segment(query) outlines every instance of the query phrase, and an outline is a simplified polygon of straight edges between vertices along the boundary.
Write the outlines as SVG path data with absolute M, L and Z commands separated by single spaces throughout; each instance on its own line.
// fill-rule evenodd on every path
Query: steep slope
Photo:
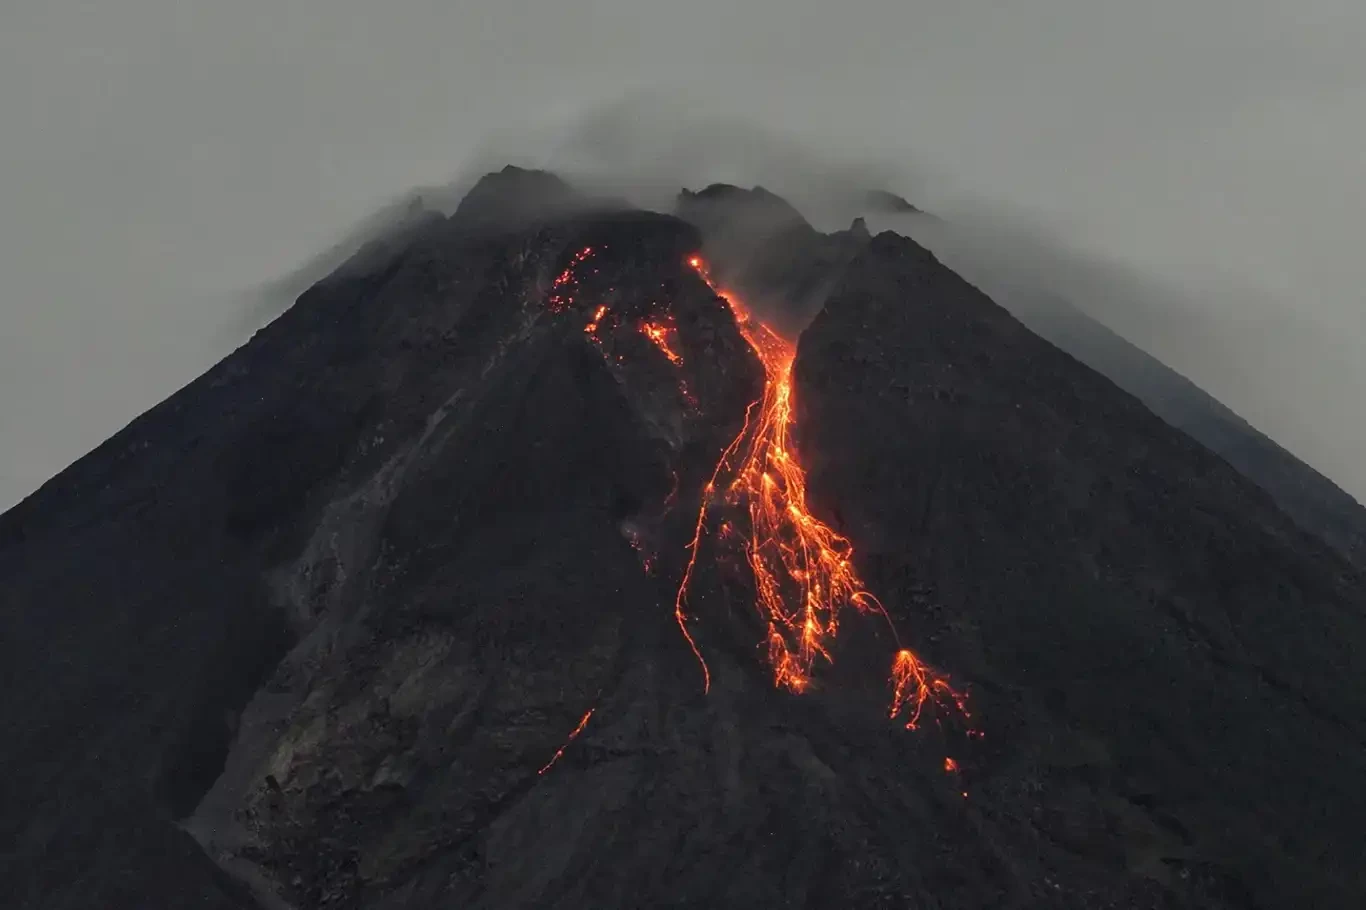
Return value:
M 1088 298 L 1107 297 L 1131 303 L 1158 300 L 1179 291 L 1149 283 L 1114 266 L 1089 264 L 1020 232 L 1002 231 L 998 237 L 976 225 L 964 228 L 920 211 L 909 212 L 892 201 L 878 205 L 870 199 L 868 211 L 899 215 L 894 226 L 934 251 L 945 263 L 977 285 L 1034 331 L 1135 395 L 1167 423 L 1183 430 L 1267 491 L 1303 528 L 1323 538 L 1359 564 L 1366 559 L 1366 508 L 1331 480 L 1303 462 L 1182 375 L 1083 312 Z M 1057 290 L 1070 283 L 1081 285 L 1068 296 Z M 1057 272 L 1079 272 L 1081 280 L 1060 278 Z
M 704 240 L 702 252 L 706 259 L 723 265 L 730 281 L 746 289 L 746 304 L 782 335 L 795 337 L 819 309 L 841 271 L 868 239 L 866 229 L 821 234 L 790 203 L 759 186 L 748 190 L 727 184 L 714 184 L 694 193 L 685 189 L 677 199 L 676 214 L 698 227 Z
M 296 665 L 276 666 L 298 639 L 292 661 L 316 660 L 354 616 L 371 581 L 381 525 L 410 465 L 476 401 L 489 410 L 463 437 L 465 447 L 490 452 L 527 395 L 504 365 L 513 357 L 568 396 L 596 374 L 547 339 L 557 332 L 581 348 L 579 327 L 545 325 L 545 298 L 571 250 L 608 236 L 652 289 L 668 279 L 653 261 L 684 271 L 682 256 L 698 244 L 685 224 L 644 215 L 588 215 L 547 225 L 526 214 L 509 230 L 491 227 L 489 206 L 476 197 L 459 217 L 426 226 L 405 248 L 370 250 L 304 295 L 293 308 L 211 372 L 147 414 L 0 519 L 0 642 L 7 694 L 3 722 L 5 872 L 23 906 L 155 906 L 238 905 L 218 870 L 170 820 L 188 816 L 221 771 L 248 699 L 269 679 L 266 696 L 305 692 L 280 682 Z M 537 467 L 516 483 L 529 496 L 538 475 L 562 483 L 544 506 L 572 517 L 583 503 L 562 498 L 579 480 L 556 471 L 566 447 L 536 440 Z M 738 415 L 750 391 L 703 369 L 691 392 L 712 413 Z M 703 346 L 731 325 L 720 305 L 687 273 L 702 302 L 680 314 L 679 333 L 700 332 Z M 595 506 L 615 515 L 637 494 L 624 476 L 592 490 Z M 513 193 L 544 180 L 510 172 L 484 182 L 485 193 Z M 613 436 L 595 432 L 584 437 L 605 452 L 630 447 Z M 583 408 L 621 410 L 600 388 Z M 539 412 L 515 427 L 534 435 Z M 179 850 L 191 859 L 164 865 Z M 480 481 L 500 490 L 496 474 Z
M 784 211 L 776 197 L 721 187 L 685 198 L 677 218 L 580 198 L 550 175 L 509 169 L 484 179 L 449 218 L 425 217 L 346 264 L 225 361 L 0 518 L 0 651 L 8 697 L 0 710 L 0 866 L 18 907 L 1224 907 L 1356 906 L 1366 892 L 1350 853 L 1361 838 L 1362 579 L 1228 468 L 1092 372 L 1032 335 L 909 241 L 852 230 L 828 237 L 787 218 L 779 243 L 749 243 L 736 225 Z M 833 570 L 868 584 L 798 685 L 774 686 L 773 618 L 755 598 L 813 592 L 810 579 L 756 576 L 755 566 L 804 565 L 783 543 L 838 539 Z M 796 350 L 745 314 L 804 294 L 792 307 L 823 308 Z M 902 701 L 945 677 L 971 693 L 968 718 L 949 700 L 930 700 L 913 731 Z M 778 513 L 772 540 L 754 540 L 757 490 Z M 790 457 L 809 470 L 810 513 L 791 491 L 803 475 L 765 460 Z M 764 424 L 772 402 L 797 408 L 793 426 Z
M 862 548 L 870 579 L 894 602 L 924 601 L 948 662 L 975 681 L 994 748 L 977 789 L 985 811 L 1008 813 L 1022 785 L 1039 794 L 1030 818 L 1043 836 L 1111 860 L 1162 881 L 1203 879 L 1237 906 L 1354 906 L 1364 893 L 1360 859 L 1366 804 L 1366 694 L 1359 682 L 1366 669 L 1366 591 L 1359 573 L 1291 522 L 1260 489 L 1106 381 L 1040 339 L 910 240 L 883 233 L 854 264 L 801 343 L 795 374 L 813 486 Z
M 1061 298 L 1025 293 L 1013 293 L 1001 300 L 1034 331 L 1103 374 L 1145 403 L 1154 413 L 1173 426 L 1183 430 L 1263 488 L 1298 523 L 1359 563 L 1366 559 L 1366 508 L 1326 477 L 1304 463 L 1184 377 L 1092 319 Z

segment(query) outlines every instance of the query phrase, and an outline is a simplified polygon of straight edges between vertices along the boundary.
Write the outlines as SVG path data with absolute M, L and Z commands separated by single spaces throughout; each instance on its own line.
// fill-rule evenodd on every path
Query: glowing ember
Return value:
M 696 414 L 700 409 L 700 405 L 698 399 L 692 394 L 685 380 L 679 380 L 679 387 L 680 394 L 689 412 Z
M 946 773 L 953 773 L 958 771 L 958 763 L 951 757 L 945 757 L 944 766 Z
M 811 514 L 806 501 L 806 477 L 790 438 L 794 421 L 792 379 L 795 345 L 752 317 L 735 296 L 715 288 L 703 259 L 693 256 L 687 261 L 730 307 L 739 330 L 764 367 L 766 377 L 762 397 L 748 406 L 741 431 L 724 450 L 705 486 L 688 550 L 690 554 L 675 598 L 675 619 L 703 671 L 704 692 L 710 689 L 710 671 L 689 626 L 685 607 L 711 508 L 722 504 L 748 516 L 748 527 L 742 530 L 729 520 L 721 522 L 717 540 L 742 552 L 754 578 L 756 608 L 768 628 L 763 643 L 776 686 L 798 694 L 811 688 L 816 662 L 829 660 L 843 610 L 888 615 L 876 598 L 865 590 L 852 562 L 853 549 L 849 540 Z M 953 709 L 969 719 L 965 696 L 911 651 L 903 648 L 894 656 L 889 683 L 892 690 L 890 716 L 916 729 L 927 705 Z M 552 312 L 562 312 L 575 304 L 579 269 L 596 251 L 584 246 L 553 282 L 547 304 Z M 675 366 L 681 366 L 671 317 L 644 319 L 637 328 Z M 582 331 L 597 344 L 602 345 L 601 329 L 616 326 L 607 306 L 598 305 Z M 540 773 L 549 769 L 589 722 L 591 709 Z M 654 563 L 634 535 L 630 535 L 649 573 Z M 680 392 L 686 405 L 695 410 L 697 402 L 680 379 Z M 945 758 L 945 771 L 957 772 L 956 761 Z M 677 491 L 675 486 L 665 507 L 670 507 Z
M 600 341 L 597 335 L 600 323 L 603 318 L 608 312 L 608 308 L 604 305 L 600 305 L 596 309 L 591 320 L 584 328 L 584 332 L 592 337 L 596 341 Z
M 587 725 L 596 708 L 590 708 L 584 715 L 564 743 L 554 754 L 548 762 L 537 771 L 538 775 L 543 775 L 551 769 L 559 760 L 573 741 L 580 735 Z
M 704 688 L 709 687 L 710 671 L 686 625 L 685 604 L 709 509 L 714 505 L 718 480 L 725 475 L 724 502 L 748 511 L 748 535 L 722 534 L 722 540 L 738 536 L 753 575 L 757 608 L 767 627 L 766 648 L 776 685 L 798 694 L 810 688 L 815 662 L 831 660 L 829 647 L 837 633 L 842 610 L 886 614 L 878 600 L 865 590 L 852 563 L 852 544 L 809 512 L 806 497 L 806 478 L 789 436 L 793 425 L 792 372 L 796 346 L 753 318 L 733 295 L 715 288 L 700 257 L 687 260 L 730 306 L 741 333 L 765 367 L 766 379 L 762 398 L 750 405 L 741 431 L 723 453 L 706 485 L 690 547 L 691 555 L 676 597 L 675 618 L 703 668 Z M 893 689 L 891 717 L 908 714 L 907 728 L 915 728 L 928 701 L 954 707 L 967 716 L 965 698 L 910 651 L 902 649 L 895 656 L 890 683 Z
M 547 301 L 547 306 L 551 312 L 559 313 L 569 308 L 573 302 L 573 285 L 577 282 L 576 268 L 590 257 L 594 251 L 592 247 L 585 247 L 573 255 L 567 267 L 553 280 Z
M 895 655 L 890 680 L 893 692 L 889 717 L 894 719 L 904 715 L 909 715 L 905 723 L 906 729 L 917 729 L 925 704 L 931 701 L 942 704 L 951 704 L 966 717 L 970 717 L 966 704 L 965 696 L 953 689 L 945 678 L 939 676 L 910 650 L 902 649 Z
M 673 350 L 670 343 L 670 337 L 675 333 L 670 321 L 646 321 L 641 324 L 640 330 L 667 358 L 674 366 L 681 366 L 683 362 L 682 357 Z
M 640 533 L 634 525 L 626 524 L 623 528 L 623 532 L 628 542 L 637 553 L 641 561 L 642 566 L 646 574 L 653 574 L 655 563 L 655 555 L 643 540 Z

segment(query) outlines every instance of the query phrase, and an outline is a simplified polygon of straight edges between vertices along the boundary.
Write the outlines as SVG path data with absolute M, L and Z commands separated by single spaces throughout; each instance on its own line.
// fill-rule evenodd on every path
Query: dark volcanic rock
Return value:
M 277 753 L 310 710 L 341 689 L 364 691 L 364 665 L 383 666 L 389 652 L 450 636 L 449 624 L 488 614 L 516 633 L 506 638 L 492 619 L 457 635 L 462 653 L 497 662 L 477 641 L 545 663 L 549 715 L 529 717 L 524 760 L 507 759 L 512 776 L 540 763 L 564 735 L 562 711 L 583 710 L 568 692 L 582 681 L 558 647 L 576 648 L 600 626 L 640 616 L 671 623 L 671 605 L 636 604 L 610 565 L 630 567 L 630 585 L 646 584 L 618 522 L 669 493 L 671 461 L 710 460 L 734 432 L 760 377 L 726 309 L 682 262 L 699 240 L 682 221 L 641 213 L 537 221 L 534 207 L 521 206 L 516 229 L 500 234 L 483 216 L 432 223 L 400 251 L 369 250 L 318 285 L 243 348 L 0 518 L 1 626 L 7 697 L 3 718 L 5 877 L 20 906 L 237 906 L 239 892 L 173 822 L 190 814 L 226 767 L 228 772 L 191 826 L 238 874 L 248 858 L 301 906 L 341 888 L 358 842 L 254 819 L 254 792 L 273 778 L 287 809 L 303 775 Z M 604 334 L 606 349 L 636 358 L 618 370 L 585 339 L 580 309 L 551 319 L 544 304 L 555 277 L 584 245 L 613 250 L 588 294 L 621 305 L 622 320 L 654 303 L 672 306 L 695 407 L 686 408 L 671 368 L 650 345 Z M 412 720 L 396 708 L 356 750 L 426 742 Z M 325 779 L 353 789 L 342 747 L 329 742 Z M 418 699 L 439 722 L 470 693 Z M 534 707 L 510 680 L 504 694 L 521 718 Z M 618 643 L 610 627 L 593 644 L 610 652 Z M 525 184 L 497 178 L 520 205 Z M 294 849 L 316 865 L 296 870 Z M 311 806 L 309 819 L 339 824 Z
M 982 759 L 978 802 L 1051 840 L 1176 887 L 1202 883 L 1236 907 L 1358 906 L 1366 892 L 1361 860 L 1366 814 L 1366 657 L 1366 585 L 1358 572 L 1293 524 L 1260 489 L 1107 381 L 1035 336 L 913 242 L 889 233 L 873 239 L 802 339 L 795 376 L 814 495 L 839 511 L 869 570 L 870 583 L 894 604 L 912 604 L 917 592 L 932 592 L 914 627 L 935 641 L 930 653 L 975 682 L 993 746 Z
M 1104 374 L 1145 403 L 1157 415 L 1213 451 L 1268 492 L 1282 508 L 1305 529 L 1318 536 L 1361 565 L 1366 565 L 1366 508 L 1328 478 L 1313 469 L 1180 374 L 1094 320 L 1067 301 L 1055 295 L 1016 291 L 1000 301 L 1042 336 Z
M 1006 231 L 995 237 L 981 226 L 955 225 L 923 215 L 900 220 L 896 228 L 931 249 L 1035 332 L 1133 394 L 1162 419 L 1210 449 L 1264 489 L 1304 529 L 1325 540 L 1359 565 L 1366 566 L 1366 507 L 1309 465 L 1303 462 L 1181 374 L 1088 315 L 1083 307 L 1148 306 L 1165 298 L 1180 299 L 1177 288 L 1149 282 L 1121 268 L 1068 255 Z M 1072 300 L 1056 289 L 1063 285 L 1074 286 Z
M 425 216 L 346 264 L 230 357 L 0 518 L 0 651 L 7 697 L 0 712 L 0 870 L 16 907 L 1153 907 L 1359 906 L 1364 886 L 1353 860 L 1362 835 L 1362 580 L 1223 463 L 1147 413 L 1134 400 L 1020 327 L 913 244 L 889 235 L 819 234 L 770 194 L 717 187 L 683 199 L 680 219 L 579 199 L 552 175 L 508 169 L 483 181 L 451 219 Z M 886 657 L 895 646 L 882 625 L 846 620 L 832 667 L 800 698 L 773 690 L 748 581 L 729 563 L 700 559 L 689 604 L 712 689 L 674 621 L 674 600 L 705 481 L 759 392 L 763 374 L 727 308 L 685 263 L 701 247 L 746 295 L 825 309 L 802 342 L 797 369 L 801 440 L 821 514 L 842 525 L 907 641 L 972 687 L 986 739 L 964 742 L 953 723 L 908 732 L 886 718 Z M 646 320 L 669 330 L 661 348 L 640 329 Z M 943 774 L 945 747 L 959 757 L 961 775 Z
M 539 218 L 584 207 L 586 201 L 577 194 L 558 176 L 547 172 L 528 170 L 509 165 L 501 171 L 488 175 L 478 182 L 460 202 L 455 213 L 461 225 L 485 228 L 516 228 Z
M 818 233 L 788 202 L 759 186 L 748 190 L 718 183 L 697 192 L 682 191 L 676 204 L 679 216 L 700 228 L 704 239 L 703 253 L 729 288 L 741 292 L 754 311 L 786 337 L 795 337 L 818 311 L 842 270 L 868 239 L 866 224 L 861 232 L 857 222 L 847 231 L 829 235 Z

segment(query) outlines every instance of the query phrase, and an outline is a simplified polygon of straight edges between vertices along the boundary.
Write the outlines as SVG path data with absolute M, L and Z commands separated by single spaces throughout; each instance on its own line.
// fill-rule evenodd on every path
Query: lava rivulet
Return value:
M 674 332 L 671 319 L 663 320 L 648 320 L 641 323 L 640 328 L 641 333 L 659 349 L 674 366 L 682 366 L 682 358 L 672 347 L 670 339 Z
M 880 602 L 865 589 L 853 564 L 851 542 L 812 514 L 807 504 L 806 477 L 790 435 L 795 421 L 792 382 L 796 345 L 753 317 L 735 296 L 716 287 L 702 259 L 693 257 L 687 262 L 730 308 L 740 333 L 764 367 L 765 379 L 762 396 L 747 407 L 742 428 L 722 453 L 704 487 L 689 546 L 689 555 L 675 598 L 675 621 L 702 668 L 704 692 L 710 690 L 711 672 L 689 625 L 687 600 L 705 538 L 709 512 L 723 505 L 744 519 L 721 521 L 717 543 L 739 549 L 752 572 L 756 610 L 767 627 L 762 644 L 776 685 L 797 694 L 809 690 L 818 661 L 830 661 L 843 612 L 876 613 L 891 622 Z M 969 719 L 965 696 L 911 651 L 902 647 L 894 654 L 889 682 L 891 693 L 890 716 L 915 730 L 927 707 L 948 708 Z M 578 305 L 579 271 L 597 251 L 587 246 L 575 253 L 567 267 L 554 279 L 548 299 L 549 310 L 559 313 Z M 652 306 L 655 314 L 641 319 L 635 328 L 676 367 L 682 367 L 671 316 Z M 583 332 L 600 347 L 618 325 L 618 315 L 601 302 L 592 308 Z M 564 746 L 580 733 L 593 713 L 589 710 Z M 680 380 L 684 400 L 693 408 L 695 401 Z M 563 753 L 563 748 L 545 765 L 547 770 Z
M 596 707 L 589 709 L 582 717 L 577 725 L 557 751 L 553 755 L 538 771 L 538 775 L 543 775 L 551 769 L 560 759 L 573 741 L 583 732 L 595 711 Z
M 561 312 L 569 308 L 573 302 L 573 292 L 577 279 L 576 269 L 594 253 L 593 247 L 585 247 L 574 254 L 569 263 L 553 280 L 547 302 L 548 308 L 553 312 Z
M 752 317 L 734 295 L 716 288 L 703 261 L 695 257 L 688 262 L 732 309 L 740 332 L 765 368 L 763 396 L 749 407 L 742 430 L 725 450 L 704 490 L 690 548 L 691 554 L 674 604 L 678 622 L 704 669 L 704 686 L 709 686 L 710 673 L 686 624 L 685 604 L 709 511 L 720 496 L 726 504 L 748 512 L 748 533 L 726 533 L 721 539 L 739 538 L 754 579 L 756 606 L 767 627 L 765 646 L 776 685 L 798 694 L 809 688 L 817 660 L 829 661 L 843 610 L 852 607 L 856 612 L 886 614 L 881 604 L 864 587 L 852 563 L 852 543 L 812 514 L 806 499 L 806 477 L 791 440 L 793 423 L 792 370 L 796 352 L 795 345 Z M 891 717 L 907 717 L 906 727 L 915 728 L 927 704 L 940 704 L 967 714 L 965 697 L 909 650 L 900 649 L 893 660 Z

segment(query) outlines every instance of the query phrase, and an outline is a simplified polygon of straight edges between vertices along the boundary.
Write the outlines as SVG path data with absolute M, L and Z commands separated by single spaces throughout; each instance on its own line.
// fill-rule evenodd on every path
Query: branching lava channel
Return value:
M 695 257 L 688 261 L 732 310 L 741 334 L 763 364 L 766 376 L 762 398 L 751 405 L 741 431 L 724 452 L 703 492 L 689 559 L 675 602 L 678 621 L 703 666 L 704 686 L 710 686 L 710 673 L 688 629 L 685 605 L 709 510 L 721 500 L 748 513 L 748 534 L 724 534 L 721 539 L 738 538 L 753 575 L 757 610 L 767 625 L 766 649 L 775 684 L 797 694 L 811 687 L 816 662 L 831 660 L 830 649 L 846 607 L 857 612 L 887 614 L 876 598 L 865 589 L 853 565 L 851 542 L 812 514 L 806 499 L 806 477 L 790 438 L 793 423 L 792 372 L 796 346 L 751 316 L 735 295 L 716 287 L 703 260 Z M 894 657 L 889 684 L 892 690 L 891 717 L 902 718 L 909 729 L 917 726 L 927 705 L 936 704 L 968 714 L 964 695 L 909 650 L 901 648 Z
M 702 668 L 704 692 L 710 690 L 711 672 L 690 627 L 686 601 L 707 531 L 707 515 L 720 505 L 739 514 L 719 523 L 717 545 L 736 548 L 752 572 L 757 612 L 767 627 L 762 645 L 776 685 L 798 695 L 810 689 L 817 663 L 832 661 L 832 647 L 844 612 L 876 613 L 891 621 L 881 603 L 865 588 L 853 564 L 851 542 L 812 514 L 807 504 L 806 475 L 792 441 L 794 418 L 792 375 L 796 346 L 754 317 L 733 293 L 719 289 L 700 256 L 687 261 L 731 310 L 740 333 L 763 365 L 766 377 L 761 397 L 748 406 L 741 430 L 723 452 L 704 487 L 689 546 L 690 553 L 675 598 L 675 620 Z M 891 718 L 915 730 L 929 708 L 951 711 L 971 722 L 965 695 L 909 649 L 897 647 L 889 676 Z M 573 255 L 567 267 L 553 281 L 547 301 L 549 310 L 558 313 L 578 306 L 579 271 L 598 250 L 586 246 Z M 641 319 L 635 327 L 675 367 L 682 367 L 672 317 L 666 311 Z M 592 307 L 583 333 L 600 348 L 618 323 L 616 315 L 602 303 Z M 541 772 L 551 768 L 588 723 L 594 712 L 590 709 Z M 944 771 L 958 774 L 958 762 L 946 756 Z M 681 394 L 691 408 L 697 404 L 680 379 Z M 968 737 L 981 737 L 981 732 L 969 728 Z M 652 561 L 646 556 L 646 571 L 652 571 Z

